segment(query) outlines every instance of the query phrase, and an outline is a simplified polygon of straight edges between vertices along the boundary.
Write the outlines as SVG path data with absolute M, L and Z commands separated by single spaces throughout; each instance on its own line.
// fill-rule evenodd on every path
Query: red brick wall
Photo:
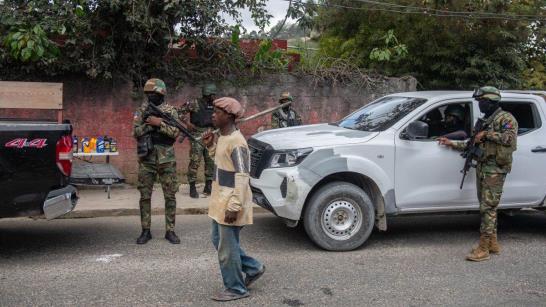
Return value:
M 112 163 L 117 166 L 126 177 L 128 182 L 132 183 L 136 181 L 137 168 L 136 143 L 132 135 L 132 122 L 134 112 L 141 102 L 131 97 L 131 86 L 127 83 L 100 83 L 87 80 L 64 80 L 64 118 L 70 120 L 78 137 L 107 135 L 117 140 L 120 156 L 110 158 Z M 254 84 L 238 87 L 219 83 L 220 95 L 236 97 L 246 106 L 246 116 L 276 105 L 280 91 L 289 90 L 295 98 L 295 107 L 300 113 L 305 124 L 336 121 L 359 107 L 384 94 L 391 92 L 415 90 L 415 79 L 386 79 L 384 84 L 377 90 L 372 92 L 368 91 L 359 92 L 354 89 L 324 86 L 315 87 L 312 80 L 301 79 L 288 75 L 278 75 L 259 80 Z M 11 117 L 35 119 L 55 119 L 55 111 L 21 110 L 0 109 L 0 117 Z M 201 88 L 192 86 L 185 86 L 177 91 L 168 91 L 167 103 L 177 106 L 192 98 L 199 97 Z M 189 144 L 187 140 L 182 144 L 175 144 L 179 173 L 182 181 L 186 181 L 185 174 L 187 169 Z M 240 128 L 247 137 L 263 129 L 267 129 L 271 118 L 266 116 L 244 124 Z

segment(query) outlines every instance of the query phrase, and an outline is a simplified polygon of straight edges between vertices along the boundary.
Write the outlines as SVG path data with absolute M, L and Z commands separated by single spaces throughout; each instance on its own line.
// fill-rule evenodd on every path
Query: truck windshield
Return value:
M 351 114 L 337 123 L 341 127 L 354 130 L 373 131 L 382 131 L 387 129 L 403 117 L 419 106 L 426 102 L 426 99 L 411 97 L 394 97 L 384 97 L 369 104 Z

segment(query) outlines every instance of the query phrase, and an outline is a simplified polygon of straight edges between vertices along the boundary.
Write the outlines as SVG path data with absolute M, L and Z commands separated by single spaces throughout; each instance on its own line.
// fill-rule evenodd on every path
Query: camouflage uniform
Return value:
M 200 145 L 198 142 L 190 141 L 191 145 L 190 154 L 190 162 L 188 168 L 187 178 L 189 183 L 193 183 L 197 181 L 197 175 L 202 156 L 204 158 L 205 168 L 205 181 L 212 181 L 213 178 L 214 162 L 209 155 L 207 149 Z M 200 98 L 188 102 L 181 108 L 177 111 L 184 117 L 186 121 L 190 121 L 191 114 L 194 114 L 199 111 L 200 105 L 204 107 L 207 103 L 204 98 Z M 212 127 L 200 127 L 196 126 L 195 135 L 200 135 Z
M 287 127 L 298 126 L 302 124 L 302 120 L 300 116 L 289 106 L 287 107 L 276 111 L 272 114 L 271 121 L 271 129 L 283 128 Z M 279 102 L 281 104 L 285 101 L 293 101 L 293 97 L 291 96 L 289 92 L 283 92 L 280 97 Z
M 486 120 L 485 124 L 487 128 L 484 136 L 479 146 L 484 152 L 484 156 L 478 163 L 476 171 L 477 179 L 477 189 L 480 206 L 481 219 L 480 234 L 496 235 L 497 227 L 497 208 L 501 198 L 504 182 L 507 174 L 511 171 L 512 157 L 512 153 L 516 150 L 517 140 L 518 123 L 511 113 L 503 111 L 499 108 Z M 465 148 L 466 142 L 453 142 L 454 148 L 461 151 Z
M 139 159 L 138 186 L 141 195 L 139 205 L 140 203 L 141 223 L 143 229 L 150 229 L 151 223 L 151 197 L 155 180 L 158 177 L 164 193 L 165 205 L 166 231 L 174 231 L 176 211 L 176 201 L 175 194 L 178 190 L 179 184 L 176 172 L 176 163 L 174 149 L 173 145 L 154 144 L 152 152 L 145 157 Z M 134 115 L 133 135 L 136 139 L 148 133 L 156 133 L 175 140 L 179 133 L 177 128 L 161 123 L 161 127 L 153 127 L 145 123 L 142 117 L 148 105 L 148 102 L 144 102 Z M 170 114 L 175 118 L 178 116 L 175 108 L 164 102 L 157 107 L 164 112 Z

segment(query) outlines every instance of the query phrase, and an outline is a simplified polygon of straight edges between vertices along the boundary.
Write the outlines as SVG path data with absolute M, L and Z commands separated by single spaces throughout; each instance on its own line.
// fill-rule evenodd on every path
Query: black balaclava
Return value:
M 499 103 L 497 102 L 492 101 L 488 99 L 480 99 L 478 100 L 480 112 L 484 113 L 486 118 L 492 115 L 499 107 Z
M 156 106 L 157 106 L 161 105 L 164 101 L 164 96 L 160 94 L 156 93 L 152 93 L 148 94 L 148 101 Z

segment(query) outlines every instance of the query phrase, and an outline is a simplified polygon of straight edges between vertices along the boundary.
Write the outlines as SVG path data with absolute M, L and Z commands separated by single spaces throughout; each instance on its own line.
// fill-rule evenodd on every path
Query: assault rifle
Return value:
M 462 189 L 466 175 L 470 168 L 472 167 L 476 168 L 477 164 L 473 163 L 473 159 L 478 161 L 482 158 L 484 154 L 475 141 L 476 135 L 480 132 L 486 129 L 485 119 L 480 118 L 476 122 L 473 133 L 471 137 L 467 143 L 461 155 L 465 160 L 464 166 L 461 172 L 463 175 L 460 186 L 460 189 Z
M 194 141 L 203 146 L 202 142 L 196 138 L 178 119 L 174 118 L 170 115 L 160 110 L 155 104 L 149 103 L 147 108 L 144 114 L 143 118 L 150 116 L 155 116 L 161 118 L 165 124 L 175 127 L 181 131 L 183 135 L 188 137 L 190 140 Z

